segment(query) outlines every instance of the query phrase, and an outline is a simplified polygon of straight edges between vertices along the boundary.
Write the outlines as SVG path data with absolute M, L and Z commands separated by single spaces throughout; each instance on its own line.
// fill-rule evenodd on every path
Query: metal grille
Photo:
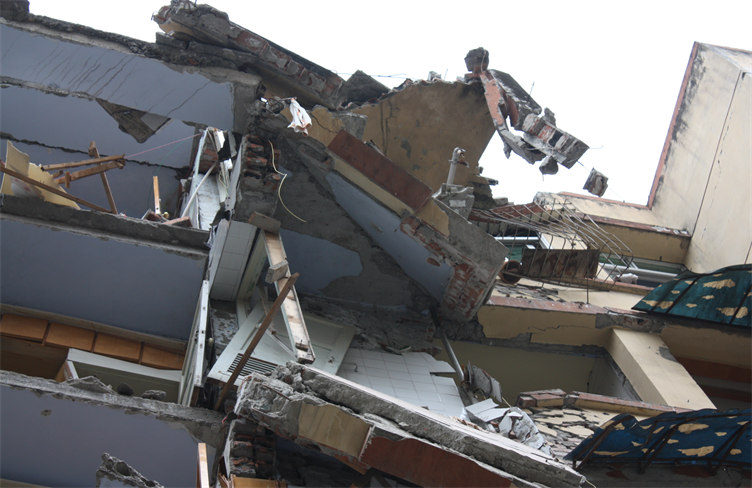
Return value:
M 588 216 L 577 211 L 570 201 L 564 199 L 558 200 L 548 196 L 535 199 L 533 203 L 521 205 L 508 205 L 489 210 L 473 209 L 469 219 L 510 248 L 510 253 L 500 275 L 501 280 L 512 284 L 523 277 L 543 282 L 587 287 L 595 281 L 611 287 L 633 260 L 632 250 L 617 237 L 601 228 Z M 608 264 L 617 266 L 603 266 Z

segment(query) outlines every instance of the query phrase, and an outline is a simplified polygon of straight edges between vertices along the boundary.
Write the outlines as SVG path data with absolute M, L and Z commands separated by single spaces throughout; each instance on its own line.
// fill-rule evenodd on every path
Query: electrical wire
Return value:
M 281 193 L 281 189 L 284 182 L 288 174 L 278 171 L 275 164 L 274 147 L 271 140 L 267 139 L 270 145 L 271 149 L 271 160 L 274 171 L 283 177 L 278 187 L 278 197 L 280 202 L 288 213 L 303 223 L 307 223 L 307 221 L 298 216 L 287 207 L 282 198 Z
M 189 136 L 167 143 L 161 145 L 153 148 L 149 149 L 136 153 L 131 154 L 124 156 L 124 159 L 128 159 L 140 155 L 153 151 L 181 142 L 185 140 L 192 139 L 202 134 L 200 132 L 190 136 Z

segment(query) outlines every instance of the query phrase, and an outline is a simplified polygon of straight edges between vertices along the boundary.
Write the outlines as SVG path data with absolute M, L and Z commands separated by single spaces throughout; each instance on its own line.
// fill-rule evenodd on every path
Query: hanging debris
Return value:
M 606 176 L 594 169 L 592 169 L 583 187 L 583 188 L 591 193 L 600 197 L 604 194 L 608 186 L 608 179 Z

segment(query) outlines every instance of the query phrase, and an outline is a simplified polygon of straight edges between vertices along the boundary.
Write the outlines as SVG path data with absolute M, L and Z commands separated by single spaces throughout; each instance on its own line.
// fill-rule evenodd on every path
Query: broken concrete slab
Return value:
M 163 7 L 152 18 L 164 31 L 180 39 L 196 39 L 202 42 L 245 52 L 253 57 L 252 67 L 263 75 L 265 84 L 270 87 L 273 82 L 274 94 L 281 97 L 297 96 L 306 104 L 321 103 L 333 109 L 339 105 L 338 93 L 345 80 L 330 71 L 296 54 L 291 52 L 253 32 L 229 21 L 227 14 L 207 5 L 192 5 L 188 3 L 178 3 Z
M 247 122 L 240 121 L 245 114 L 244 97 L 249 92 L 255 95 L 260 79 L 255 75 L 219 68 L 188 68 L 136 54 L 129 50 L 129 44 L 122 45 L 93 37 L 76 36 L 62 30 L 53 30 L 35 23 L 11 24 L 0 23 L 3 51 L 3 76 L 11 80 L 51 87 L 59 94 L 91 94 L 108 102 L 180 120 L 188 121 L 229 130 L 243 130 Z M 129 38 L 129 43 L 141 45 L 144 50 L 149 44 Z M 59 62 L 66 63 L 67 70 L 55 70 Z M 39 59 L 55 59 L 55 63 L 39 63 Z
M 102 455 L 102 463 L 96 472 L 96 488 L 115 487 L 161 488 L 161 484 L 153 480 L 149 480 L 136 470 L 125 462 L 105 452 Z
M 371 430 L 359 451 L 353 446 L 348 453 L 337 451 L 367 465 L 371 463 L 388 472 L 391 464 L 401 471 L 398 475 L 418 484 L 455 484 L 459 481 L 443 469 L 451 467 L 450 472 L 462 466 L 474 474 L 469 478 L 485 484 L 491 475 L 500 486 L 510 483 L 540 483 L 545 485 L 578 486 L 583 478 L 539 451 L 494 434 L 469 428 L 445 417 L 381 394 L 346 380 L 309 367 L 289 363 L 279 374 L 284 381 L 255 376 L 241 390 L 236 410 L 237 415 L 251 417 L 278 431 L 294 438 L 298 437 L 300 411 L 303 404 L 322 405 L 338 405 L 338 415 L 355 416 L 354 421 Z M 428 454 L 441 457 L 442 463 L 415 463 L 417 459 L 429 459 Z M 412 460 L 412 468 L 399 460 Z M 467 464 L 468 458 L 474 458 L 475 462 Z M 426 456 L 414 456 L 421 452 Z
M 198 442 L 205 442 L 214 449 L 221 447 L 224 440 L 220 414 L 209 410 L 184 407 L 173 403 L 84 390 L 63 383 L 2 371 L 0 375 L 0 427 L 3 433 L 0 442 L 3 454 L 0 477 L 43 486 L 91 486 L 103 452 L 112 452 L 136 466 L 143 475 L 169 486 L 192 486 L 195 480 L 196 448 Z M 148 439 L 148 442 L 134 442 L 134 439 Z M 41 463 L 47 469 L 38 469 Z

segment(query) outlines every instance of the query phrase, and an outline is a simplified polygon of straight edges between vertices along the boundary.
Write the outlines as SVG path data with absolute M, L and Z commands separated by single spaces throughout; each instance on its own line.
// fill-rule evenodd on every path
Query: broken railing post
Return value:
M 288 294 L 294 285 L 300 274 L 296 272 L 289 277 L 276 298 L 260 325 L 246 350 L 238 363 L 229 379 L 226 383 L 221 391 L 214 408 L 215 410 L 219 410 L 225 398 L 259 342 L 270 325 L 274 315 L 281 307 Z

